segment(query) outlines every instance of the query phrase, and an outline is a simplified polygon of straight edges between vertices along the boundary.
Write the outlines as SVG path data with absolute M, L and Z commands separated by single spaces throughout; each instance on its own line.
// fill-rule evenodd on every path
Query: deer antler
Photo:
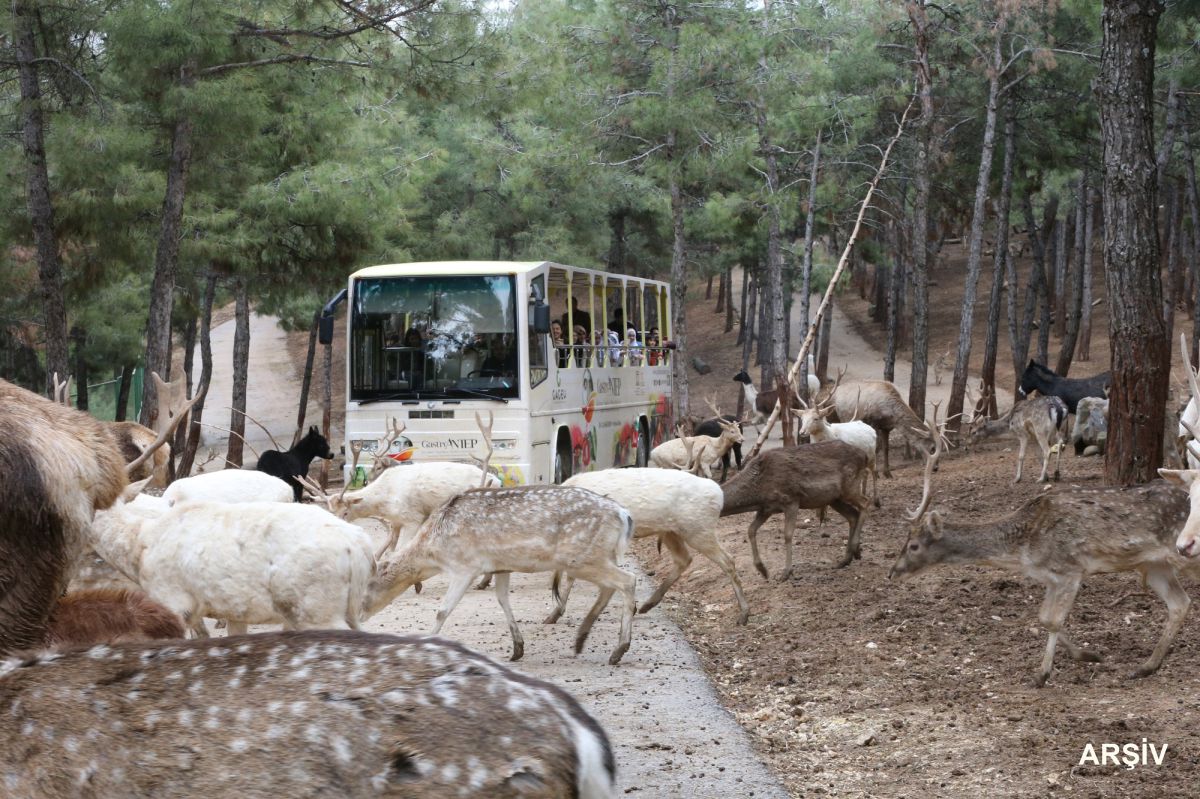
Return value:
M 321 488 L 319 484 L 314 481 L 306 475 L 301 475 L 296 478 L 310 498 L 317 502 L 328 506 L 333 498 Z
M 932 497 L 931 485 L 933 472 L 942 453 L 944 435 L 938 426 L 936 420 L 939 405 L 936 402 L 933 406 L 933 420 L 926 420 L 925 424 L 935 445 L 934 453 L 930 455 L 926 462 L 924 473 L 924 482 L 921 502 L 915 511 L 907 515 L 907 519 L 912 522 L 917 522 L 925 515 L 928 510 Z
M 351 451 L 353 455 L 350 471 L 350 475 L 355 475 L 363 448 L 362 442 L 358 440 L 353 440 L 350 444 Z M 344 497 L 347 489 L 353 478 L 343 481 L 343 487 L 338 497 L 339 500 Z
M 374 455 L 374 462 L 369 477 L 372 481 L 381 472 L 394 465 L 394 461 L 386 455 L 395 441 L 406 429 L 406 423 L 398 421 L 395 417 L 391 417 L 391 432 L 385 434 L 384 438 L 377 440 Z
M 488 468 L 490 460 L 493 454 L 492 435 L 492 431 L 494 424 L 494 413 L 488 410 L 488 422 L 485 426 L 480 414 L 477 410 L 474 415 L 478 426 L 485 443 L 486 449 L 486 454 L 483 459 L 479 459 L 472 455 L 472 459 L 476 462 L 483 473 L 480 488 L 487 487 Z
M 168 425 L 156 438 L 153 443 L 142 452 L 140 456 L 126 466 L 126 475 L 131 475 L 152 456 L 154 452 L 169 440 L 183 420 L 188 416 L 188 412 L 204 395 L 200 393 L 183 404 L 180 409 L 176 412 Z
M 705 396 L 705 402 L 712 411 L 717 419 L 722 419 L 722 414 L 719 406 L 716 402 L 716 395 Z

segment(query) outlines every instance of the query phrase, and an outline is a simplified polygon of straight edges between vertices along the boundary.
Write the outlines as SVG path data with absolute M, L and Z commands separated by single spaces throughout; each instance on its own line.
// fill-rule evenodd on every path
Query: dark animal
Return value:
M 1021 378 L 1019 393 L 1023 398 L 1036 389 L 1043 395 L 1060 397 L 1066 404 L 1069 412 L 1075 415 L 1078 401 L 1086 397 L 1105 397 L 1107 388 L 1111 385 L 1110 371 L 1089 377 L 1079 379 L 1063 378 L 1045 366 L 1031 359 Z
M 751 409 L 752 423 L 759 425 L 765 422 L 774 409 L 778 398 L 778 391 L 773 389 L 761 392 L 757 391 L 752 379 L 747 372 L 743 370 L 734 375 L 733 380 L 742 384 L 747 401 L 752 405 Z M 802 407 L 797 396 L 793 392 L 789 398 L 789 406 L 798 410 Z
M 561 688 L 510 670 L 451 641 L 421 636 L 374 635 L 353 631 L 301 631 L 166 643 L 118 643 L 0 659 L 0 796 L 75 799 L 85 796 L 157 797 L 230 796 L 231 774 L 236 774 L 236 794 L 244 799 L 401 796 L 419 799 L 504 797 L 610 799 L 617 795 L 612 747 L 600 726 Z M 82 549 L 93 512 L 111 505 L 127 486 L 119 451 L 102 423 L 0 380 L 0 656 L 45 641 L 51 611 Z
M 840 441 L 830 441 L 764 451 L 747 463 L 744 469 L 722 487 L 724 495 L 723 516 L 755 511 L 756 515 L 747 531 L 756 568 L 766 578 L 767 571 L 760 558 L 757 545 L 757 531 L 770 516 L 781 512 L 785 514 L 783 532 L 786 551 L 785 568 L 779 579 L 788 580 L 792 571 L 792 536 L 799 510 L 831 507 L 849 522 L 849 534 L 845 556 L 837 566 L 845 567 L 855 558 L 861 557 L 860 532 L 870 499 L 861 491 L 869 457 L 862 450 Z
M 315 426 L 311 426 L 307 434 L 299 442 L 286 452 L 268 450 L 261 454 L 256 469 L 284 480 L 293 489 L 295 502 L 299 502 L 303 494 L 303 488 L 296 478 L 307 475 L 312 460 L 317 457 L 329 460 L 335 457 L 327 441 L 320 433 Z
M 693 435 L 704 435 L 719 438 L 722 431 L 720 420 L 727 422 L 738 422 L 737 416 L 725 414 L 721 416 L 708 419 L 695 425 Z M 726 452 L 721 458 L 722 466 L 722 471 L 719 483 L 725 481 L 730 463 L 730 452 Z M 731 449 L 739 472 L 742 467 L 742 460 L 741 443 L 735 443 Z M 743 425 L 739 422 L 739 431 L 744 431 Z

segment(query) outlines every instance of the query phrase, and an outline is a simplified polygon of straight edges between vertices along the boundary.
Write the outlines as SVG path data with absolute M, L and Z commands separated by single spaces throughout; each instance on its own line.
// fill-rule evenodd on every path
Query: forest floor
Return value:
M 1019 575 L 978 567 L 942 567 L 902 583 L 886 577 L 909 532 L 901 514 L 918 504 L 923 468 L 892 446 L 894 479 L 881 480 L 882 509 L 870 513 L 863 532 L 863 559 L 842 570 L 832 567 L 844 550 L 845 522 L 835 514 L 820 528 L 811 514 L 802 514 L 795 541 L 797 568 L 788 582 L 765 581 L 754 571 L 745 534 L 749 514 L 722 519 L 721 541 L 736 559 L 753 613 L 749 627 L 736 626 L 731 588 L 716 568 L 698 559 L 663 602 L 668 615 L 683 627 L 726 705 L 734 712 L 793 796 L 894 797 L 1187 796 L 1200 777 L 1200 677 L 1193 666 L 1200 654 L 1200 628 L 1187 623 L 1160 673 L 1142 681 L 1125 678 L 1154 648 L 1165 620 L 1165 607 L 1128 574 L 1092 577 L 1084 584 L 1067 625 L 1073 637 L 1105 652 L 1105 662 L 1086 665 L 1058 657 L 1049 685 L 1039 690 L 1031 684 L 1046 641 L 1036 619 L 1043 589 Z M 1035 483 L 1039 465 L 1036 452 L 1027 460 L 1024 481 L 1014 486 L 1015 441 L 1000 439 L 970 451 L 949 451 L 934 479 L 935 503 L 957 521 L 985 522 L 1009 512 L 1045 488 Z M 884 329 L 870 320 L 868 303 L 846 291 L 837 296 L 830 370 L 849 362 L 848 378 L 881 377 Z M 690 348 L 715 368 L 692 383 L 693 408 L 705 392 L 720 392 L 724 404 L 737 402 L 728 377 L 740 364 L 740 353 L 696 285 L 689 306 Z M 931 355 L 953 348 L 961 312 L 962 262 L 954 254 L 931 279 Z M 1168 747 L 1165 763 L 1130 769 L 1079 764 L 1086 745 L 1144 743 Z M 1102 461 L 1068 453 L 1063 455 L 1061 486 L 1099 485 Z M 1071 374 L 1093 374 L 1108 365 L 1107 317 L 1101 302 L 1093 321 L 1092 362 L 1075 365 Z M 759 537 L 768 570 L 782 567 L 781 516 L 764 524 Z M 978 288 L 973 365 L 981 359 L 989 277 Z M 1014 384 L 1003 325 L 997 379 L 1001 388 Z M 666 565 L 645 541 L 634 547 L 648 570 Z M 928 386 L 931 403 L 948 393 L 952 355 L 941 386 Z M 901 353 L 896 382 L 907 392 L 907 353 Z M 1051 337 L 1051 358 L 1057 358 L 1057 339 Z

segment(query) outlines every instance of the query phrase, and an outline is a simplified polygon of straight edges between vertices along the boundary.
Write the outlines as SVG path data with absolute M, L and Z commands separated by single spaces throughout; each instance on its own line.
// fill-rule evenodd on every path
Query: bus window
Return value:
M 547 378 L 548 373 L 546 353 L 547 345 L 547 335 L 535 333 L 530 319 L 528 335 L 528 347 L 530 378 L 531 387 L 538 385 Z M 533 296 L 546 297 L 544 276 L 540 275 L 531 280 Z

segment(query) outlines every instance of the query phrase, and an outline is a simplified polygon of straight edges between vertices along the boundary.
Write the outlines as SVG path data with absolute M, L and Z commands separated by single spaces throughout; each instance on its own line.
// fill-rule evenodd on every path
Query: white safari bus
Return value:
M 617 466 L 646 465 L 651 448 L 671 436 L 670 295 L 667 283 L 546 262 L 491 262 L 456 261 L 373 266 L 351 274 L 348 285 L 346 442 L 364 445 L 360 465 L 370 466 L 370 458 L 387 456 L 407 462 L 471 460 L 485 451 L 474 412 L 494 412 L 492 470 L 508 485 L 557 483 L 578 472 Z M 373 450 L 391 428 L 393 419 L 406 427 L 384 454 Z

